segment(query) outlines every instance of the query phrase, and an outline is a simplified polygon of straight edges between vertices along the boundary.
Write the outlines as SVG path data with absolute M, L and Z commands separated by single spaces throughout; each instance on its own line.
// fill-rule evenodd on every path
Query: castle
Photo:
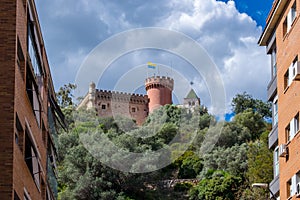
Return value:
M 134 119 L 139 126 L 145 121 L 146 117 L 156 109 L 162 106 L 173 103 L 172 98 L 172 93 L 174 86 L 174 81 L 172 78 L 163 76 L 153 76 L 145 79 L 145 87 L 147 95 L 136 94 L 126 93 L 114 91 L 100 90 L 96 89 L 95 83 L 92 82 L 89 87 L 89 91 L 87 94 L 79 104 L 77 109 L 85 107 L 88 109 L 95 109 L 98 116 L 107 117 L 116 116 L 120 115 Z M 182 107 L 191 108 L 196 106 L 200 106 L 200 98 L 196 94 L 192 88 L 187 96 L 184 100 Z

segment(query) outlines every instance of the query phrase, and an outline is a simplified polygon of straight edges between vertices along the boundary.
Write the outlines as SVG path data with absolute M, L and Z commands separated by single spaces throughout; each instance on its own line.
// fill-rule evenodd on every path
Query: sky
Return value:
M 265 21 L 272 4 L 273 0 L 226 0 L 222 1 L 210 0 L 154 0 L 150 1 L 132 0 L 121 1 L 113 0 L 53 0 L 51 1 L 36 1 L 37 9 L 53 80 L 56 90 L 68 83 L 75 83 L 81 68 L 95 49 L 100 46 L 111 37 L 124 32 L 138 28 L 155 27 L 178 32 L 194 40 L 202 47 L 218 69 L 226 96 L 226 108 L 229 113 L 231 99 L 238 93 L 247 92 L 256 98 L 266 100 L 266 88 L 270 78 L 270 59 L 266 54 L 265 47 L 259 47 L 257 43 L 265 25 Z M 175 74 L 172 69 L 185 78 L 185 84 L 194 83 L 190 86 L 195 90 L 204 105 L 211 105 L 211 93 L 205 77 L 195 76 L 192 64 L 185 59 L 169 51 L 148 48 L 135 50 L 122 55 L 113 60 L 110 64 L 101 80 L 95 80 L 99 89 L 114 89 L 117 82 L 136 67 L 144 65 L 150 61 L 161 66 L 159 73 L 163 75 Z M 143 82 L 136 82 L 136 88 L 123 92 L 143 92 Z M 101 55 L 96 62 L 101 65 Z M 180 103 L 180 95 L 174 94 Z M 110 47 L 105 54 L 116 48 Z M 176 87 L 183 86 L 179 80 Z M 149 71 L 145 69 L 144 76 L 148 75 Z M 192 54 L 192 48 L 185 51 Z M 85 78 L 89 79 L 91 75 L 86 74 Z M 130 78 L 129 82 L 134 82 L 134 78 Z

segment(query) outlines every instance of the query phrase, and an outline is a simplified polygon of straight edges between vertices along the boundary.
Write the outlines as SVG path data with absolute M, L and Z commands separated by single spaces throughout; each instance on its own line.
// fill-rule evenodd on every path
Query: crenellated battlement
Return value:
M 97 90 L 96 93 L 96 99 L 98 100 L 102 100 L 117 101 L 122 102 L 139 103 L 144 104 L 148 102 L 148 96 L 146 95 L 139 94 L 135 94 L 123 92 L 114 91 L 102 90 Z
M 174 86 L 174 79 L 170 78 L 171 77 L 161 76 L 151 76 L 153 77 L 146 78 L 145 83 L 146 90 L 150 89 L 151 88 L 155 88 L 166 87 L 171 90 L 173 90 Z

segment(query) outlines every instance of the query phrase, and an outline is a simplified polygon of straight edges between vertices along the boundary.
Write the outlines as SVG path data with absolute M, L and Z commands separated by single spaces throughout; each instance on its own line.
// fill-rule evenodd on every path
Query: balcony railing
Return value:
M 275 124 L 272 129 L 270 133 L 269 132 L 268 141 L 269 149 L 270 149 L 275 145 L 278 143 L 278 124 Z
M 48 108 L 48 113 L 49 127 L 49 131 L 52 139 L 54 143 L 56 150 L 58 147 L 58 137 L 57 128 L 55 122 L 55 118 L 54 114 L 51 109 L 51 107 Z
M 51 160 L 48 155 L 47 162 L 47 178 L 49 186 L 53 194 L 53 195 L 57 200 L 58 190 L 57 191 L 58 184 L 56 175 L 54 171 L 53 164 L 52 165 Z
M 271 182 L 269 185 L 269 187 L 270 191 L 274 194 L 277 194 L 279 191 L 279 176 L 276 176 Z
M 269 101 L 272 100 L 272 99 L 274 96 L 277 90 L 277 78 L 275 75 L 270 82 L 267 88 L 267 93 L 268 97 L 267 95 Z

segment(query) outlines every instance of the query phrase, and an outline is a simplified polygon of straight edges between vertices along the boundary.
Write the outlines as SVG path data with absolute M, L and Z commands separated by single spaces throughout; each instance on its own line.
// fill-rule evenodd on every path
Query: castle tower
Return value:
M 90 109 L 95 107 L 95 102 L 96 90 L 95 86 L 96 87 L 94 82 L 91 82 L 89 86 L 89 92 L 88 94 L 89 98 L 88 99 L 87 108 Z
M 183 103 L 184 107 L 189 108 L 193 108 L 197 106 L 200 106 L 200 98 L 198 97 L 193 89 L 191 89 L 187 96 L 184 98 L 184 102 Z
M 145 86 L 149 100 L 149 111 L 150 113 L 157 108 L 164 105 L 168 104 L 172 104 L 172 92 L 174 85 L 174 81 L 172 78 L 163 76 L 162 77 L 158 76 L 154 76 L 147 78 L 145 81 Z

